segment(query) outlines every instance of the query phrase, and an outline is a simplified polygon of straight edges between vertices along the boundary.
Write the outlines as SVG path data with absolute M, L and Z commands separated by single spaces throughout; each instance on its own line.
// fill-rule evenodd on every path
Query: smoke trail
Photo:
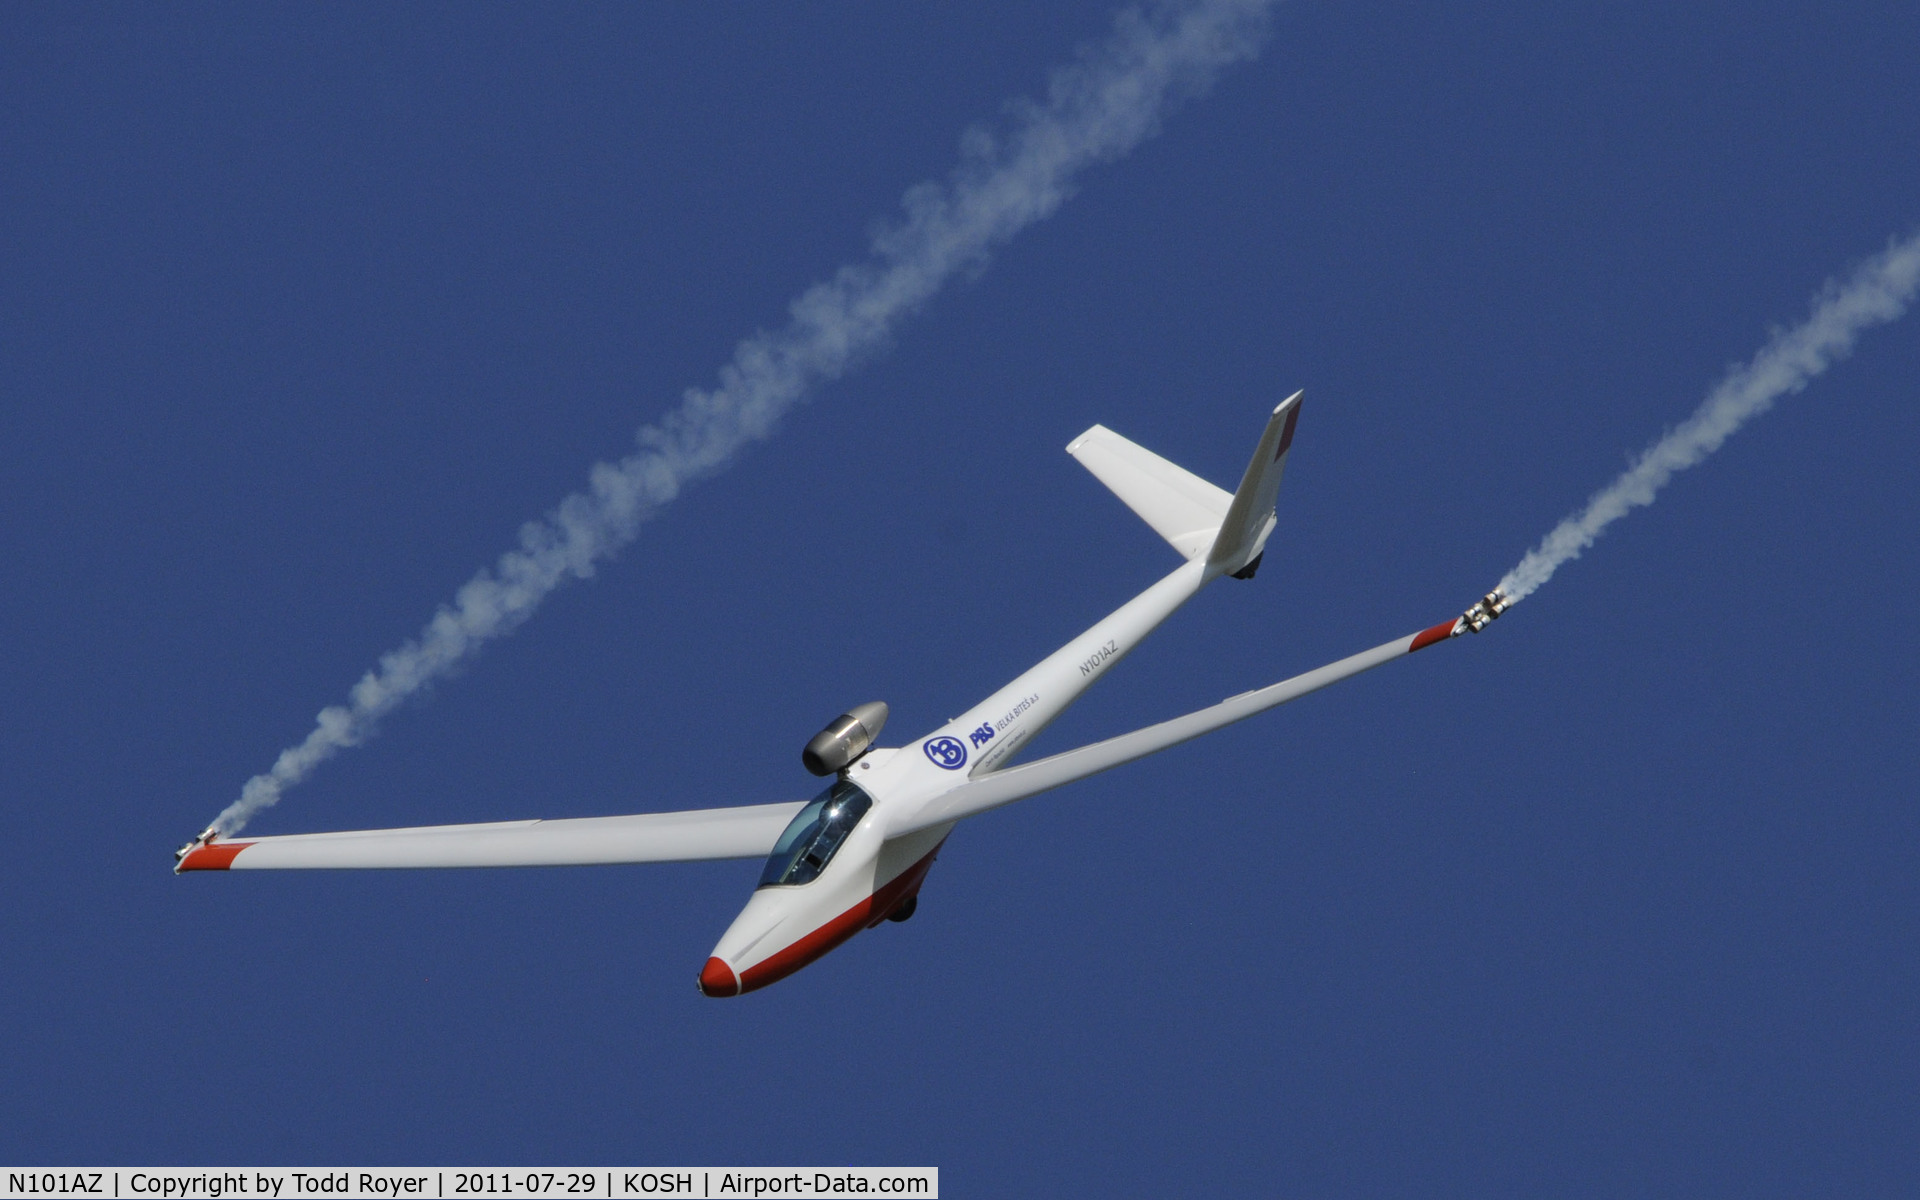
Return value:
M 1734 367 L 1691 416 L 1645 451 L 1624 474 L 1592 497 L 1584 509 L 1566 519 L 1501 580 L 1499 588 L 1517 601 L 1543 585 L 1563 563 L 1579 556 L 1607 526 L 1636 507 L 1649 505 L 1674 474 L 1699 463 L 1749 420 L 1767 411 L 1779 397 L 1800 389 L 1850 352 L 1860 332 L 1902 316 L 1920 284 L 1920 234 L 1915 234 L 1863 265 L 1845 282 L 1830 281 L 1815 298 L 1810 319 L 1797 327 L 1780 332 L 1748 363 Z
M 875 234 L 870 256 L 796 298 L 786 327 L 744 339 L 711 390 L 689 389 L 677 409 L 636 435 L 640 449 L 616 462 L 595 464 L 586 489 L 568 496 L 546 517 L 521 528 L 518 547 L 467 583 L 414 640 L 389 653 L 352 688 L 348 704 L 325 707 L 307 738 L 282 752 L 269 772 L 253 777 L 213 826 L 230 835 L 341 749 L 360 743 L 398 704 L 475 652 L 479 646 L 516 628 L 560 585 L 592 574 L 597 563 L 634 538 L 640 525 L 691 480 L 716 472 L 748 442 L 768 437 L 776 421 L 812 384 L 836 378 L 881 348 L 899 320 L 917 310 L 957 272 L 985 264 L 989 251 L 1056 210 L 1072 193 L 1075 175 L 1091 165 L 1121 157 L 1157 131 L 1159 120 L 1173 105 L 1204 90 L 1221 67 L 1255 56 L 1269 0 L 1198 0 L 1187 4 L 1122 11 L 1105 42 L 1080 48 L 1075 65 L 1054 71 L 1045 103 L 1022 100 L 1011 106 L 1011 128 L 1000 137 L 977 127 L 963 135 L 961 160 L 944 183 L 923 183 L 905 193 L 905 218 Z

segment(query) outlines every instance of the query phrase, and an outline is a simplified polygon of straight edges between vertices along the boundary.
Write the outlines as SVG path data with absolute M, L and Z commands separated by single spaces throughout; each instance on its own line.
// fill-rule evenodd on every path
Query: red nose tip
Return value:
M 739 994 L 738 980 L 731 968 L 723 961 L 717 957 L 710 957 L 699 976 L 699 988 L 708 997 L 730 997 Z

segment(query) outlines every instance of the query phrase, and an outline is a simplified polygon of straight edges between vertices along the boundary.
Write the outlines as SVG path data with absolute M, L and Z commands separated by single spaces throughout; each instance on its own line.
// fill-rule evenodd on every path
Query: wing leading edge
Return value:
M 804 801 L 773 804 L 606 817 L 525 821 L 320 833 L 208 842 L 189 848 L 175 870 L 485 867 L 663 862 L 765 857 Z

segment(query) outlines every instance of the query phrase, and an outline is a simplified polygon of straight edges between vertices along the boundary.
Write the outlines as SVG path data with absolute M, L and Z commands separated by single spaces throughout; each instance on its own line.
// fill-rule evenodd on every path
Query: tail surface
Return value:
M 1231 494 L 1103 426 L 1095 425 L 1070 443 L 1066 450 L 1189 561 L 1205 554 L 1214 541 L 1233 500 Z
M 1299 390 L 1276 407 L 1207 554 L 1208 563 L 1221 572 L 1240 578 L 1252 578 L 1274 525 L 1277 494 L 1293 438 L 1304 392 Z
M 1275 502 L 1304 392 L 1296 392 L 1275 409 L 1236 492 L 1231 494 L 1103 426 L 1095 424 L 1066 447 L 1072 455 L 1189 561 L 1205 558 L 1216 574 L 1227 573 L 1250 579 L 1274 525 Z

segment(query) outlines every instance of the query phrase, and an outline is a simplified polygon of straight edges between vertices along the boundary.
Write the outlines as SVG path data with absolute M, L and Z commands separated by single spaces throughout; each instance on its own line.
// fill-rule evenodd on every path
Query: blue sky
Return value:
M 967 824 L 949 842 L 912 922 L 867 933 L 789 981 L 735 1003 L 702 1000 L 693 976 L 752 885 L 754 863 L 538 871 L 171 877 L 169 854 L 536 517 L 846 261 L 914 183 L 945 175 L 968 125 L 993 121 L 1111 23 L 1106 5 L 572 8 L 13 7 L 0 16 L 0 487 L 8 618 L 0 662 L 0 818 L 17 853 L 0 891 L 1 1159 L 25 1162 L 938 1164 L 951 1194 L 1780 1195 L 1905 1192 L 1920 1182 L 1920 907 L 1913 618 L 1920 323 L 1895 323 L 1623 524 L 1499 626 L 1152 760 Z M 1904 5 L 1296 5 L 1276 8 L 1265 50 L 898 330 L 886 355 L 818 392 L 724 474 L 690 488 L 622 554 L 258 819 L 256 833 L 768 802 L 807 795 L 799 746 L 848 704 L 885 698 L 900 739 L 943 721 L 1172 568 L 1172 552 L 1060 450 L 1095 420 L 1228 485 L 1278 397 L 1308 388 L 1274 541 L 1258 579 L 1210 588 L 1045 735 L 1055 751 L 1262 684 L 1455 614 L 1841 271 L 1920 224 L 1920 15 Z

